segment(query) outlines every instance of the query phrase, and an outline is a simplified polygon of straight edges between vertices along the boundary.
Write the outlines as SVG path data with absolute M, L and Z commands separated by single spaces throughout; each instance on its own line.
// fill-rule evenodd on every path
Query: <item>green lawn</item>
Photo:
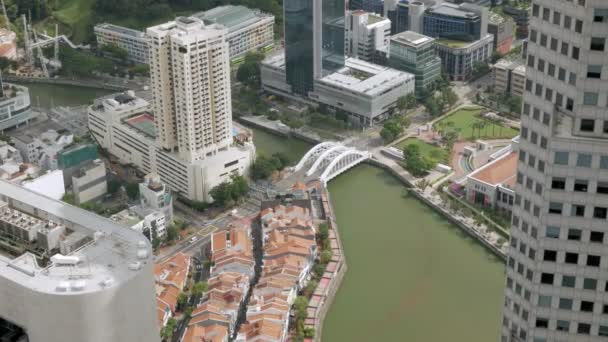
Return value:
M 462 139 L 488 139 L 513 138 L 519 134 L 518 130 L 485 120 L 480 115 L 485 109 L 481 107 L 467 107 L 465 108 L 461 108 L 455 111 L 435 124 L 434 128 L 437 129 L 437 126 L 443 124 L 447 127 L 451 127 L 449 125 L 455 129 L 459 130 L 459 134 Z M 474 128 L 473 125 L 479 122 L 488 122 L 481 130 L 478 128 Z
M 398 144 L 397 147 L 403 150 L 406 146 L 414 144 L 419 146 L 421 152 L 423 156 L 433 160 L 438 163 L 447 163 L 449 155 L 447 150 L 433 145 L 425 142 L 416 138 L 408 138 Z

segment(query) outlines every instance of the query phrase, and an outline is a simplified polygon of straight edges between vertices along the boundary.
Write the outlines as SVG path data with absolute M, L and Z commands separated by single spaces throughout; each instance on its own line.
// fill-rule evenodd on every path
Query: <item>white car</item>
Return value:
M 197 241 L 198 237 L 195 236 L 190 239 L 190 243 L 193 243 Z

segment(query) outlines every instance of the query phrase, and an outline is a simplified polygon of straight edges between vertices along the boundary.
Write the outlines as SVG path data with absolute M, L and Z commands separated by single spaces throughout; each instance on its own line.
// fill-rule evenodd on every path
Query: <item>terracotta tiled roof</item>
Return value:
M 159 264 L 155 264 L 154 271 L 157 283 L 164 284 L 173 284 L 180 290 L 182 290 L 186 282 L 189 270 L 190 261 L 190 257 L 180 252 L 171 257 L 169 260 Z
M 213 324 L 208 326 L 192 325 L 188 326 L 184 335 L 182 342 L 224 342 L 228 340 L 229 331 L 227 327 L 221 324 Z
M 490 163 L 471 174 L 470 177 L 477 180 L 493 185 L 502 184 L 511 187 L 515 184 L 518 159 L 518 153 L 515 151 L 507 155 Z

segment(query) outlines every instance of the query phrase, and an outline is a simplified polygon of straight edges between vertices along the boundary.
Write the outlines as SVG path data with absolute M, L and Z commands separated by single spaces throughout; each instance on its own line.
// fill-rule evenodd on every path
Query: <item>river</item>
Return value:
M 403 185 L 385 171 L 363 164 L 330 182 L 329 188 L 348 262 L 348 271 L 324 324 L 323 334 L 325 342 L 412 341 L 457 341 L 478 342 L 497 341 L 499 336 L 504 264 L 459 229 L 432 210 L 407 194 Z M 28 85 L 35 106 L 39 98 L 41 106 L 90 104 L 94 98 L 109 91 L 65 86 Z M 307 143 L 274 135 L 253 128 L 255 144 L 259 153 L 269 155 L 278 152 L 288 153 L 294 163 L 311 147 Z

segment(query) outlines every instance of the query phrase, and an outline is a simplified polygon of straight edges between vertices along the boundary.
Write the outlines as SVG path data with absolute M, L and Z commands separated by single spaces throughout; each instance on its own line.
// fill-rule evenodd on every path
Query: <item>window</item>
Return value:
M 597 280 L 592 278 L 585 278 L 583 284 L 583 288 L 587 290 L 596 290 L 597 286 Z
M 600 336 L 604 336 L 604 337 L 608 336 L 608 326 L 606 326 L 600 325 L 598 331 L 598 335 Z
M 548 40 L 548 36 L 546 34 L 542 34 L 541 32 L 540 39 L 540 45 L 544 47 L 548 46 L 547 45 Z
M 571 57 L 575 60 L 579 60 L 580 54 L 580 49 L 578 47 L 574 46 L 572 48 L 572 55 Z
M 608 156 L 601 156 L 600 159 L 600 169 L 608 169 Z
M 542 96 L 544 86 L 538 83 L 536 85 L 535 91 L 535 95 L 539 97 Z
M 554 274 L 550 273 L 542 273 L 541 276 L 541 283 L 544 284 L 553 285 L 554 279 Z
M 565 255 L 565 263 L 570 264 L 578 264 L 578 253 L 574 253 L 568 252 Z
M 550 9 L 548 8 L 544 8 L 543 11 L 543 20 L 548 21 L 550 20 Z
M 563 204 L 558 202 L 550 202 L 548 212 L 552 214 L 562 214 L 563 208 Z
M 533 7 L 532 11 L 532 15 L 535 17 L 538 17 L 539 16 L 540 8 L 537 4 L 534 4 Z
M 601 79 L 599 78 L 601 78 L 602 66 L 603 65 L 588 65 L 587 68 L 587 78 Z
M 580 311 L 585 312 L 593 312 L 594 304 L 593 302 L 585 301 L 581 301 L 580 306 Z
M 556 327 L 557 330 L 560 331 L 568 332 L 569 330 L 569 321 L 561 320 L 557 320 Z
M 595 120 L 591 119 L 581 119 L 580 124 L 580 130 L 584 132 L 594 132 L 594 128 Z
M 564 27 L 568 29 L 572 28 L 571 27 L 572 18 L 571 17 L 566 15 L 565 17 L 564 15 Z
M 584 217 L 585 211 L 585 206 L 583 205 L 579 205 L 573 204 L 571 207 L 571 216 L 582 217 Z
M 543 318 L 537 318 L 536 321 L 536 327 L 539 328 L 548 328 L 548 320 Z
M 543 261 L 557 262 L 557 251 L 553 250 L 545 250 L 543 256 Z
M 528 258 L 532 260 L 536 259 L 535 258 L 536 251 L 532 248 L 531 247 L 528 251 Z M 534 229 L 536 228 L 531 228 Z
M 580 334 L 586 334 L 586 335 L 590 334 L 591 325 L 589 324 L 583 323 L 579 323 L 578 326 L 577 333 Z
M 565 69 L 560 67 L 558 71 L 558 79 L 565 82 L 566 78 L 566 71 Z
M 544 72 L 545 68 L 545 60 L 544 60 L 540 58 L 539 57 L 538 62 L 537 69 L 542 72 Z
M 587 167 L 587 168 L 591 167 L 592 157 L 592 155 L 590 154 L 579 153 L 577 156 L 577 164 L 575 164 L 579 167 Z
M 580 33 L 582 33 L 583 27 L 583 23 L 582 21 L 577 19 L 575 23 L 575 32 Z
M 594 51 L 604 51 L 605 45 L 605 38 L 597 37 L 592 37 L 591 40 L 590 49 Z
M 598 182 L 596 188 L 596 193 L 601 194 L 608 194 L 608 182 Z
M 568 97 L 566 100 L 566 109 L 570 111 L 572 111 L 574 108 L 574 101 L 573 99 Z
M 608 121 L 603 121 L 603 133 L 608 133 Z
M 552 181 L 551 186 L 552 189 L 561 190 L 565 190 L 565 186 L 566 182 L 565 178 L 563 178 L 553 177 Z
M 541 307 L 551 307 L 552 298 L 551 296 L 539 295 L 538 300 L 538 306 Z
M 528 66 L 532 68 L 534 67 L 535 63 L 535 56 L 533 55 L 529 55 L 528 58 Z
M 568 230 L 568 237 L 567 235 L 568 240 L 577 241 L 581 241 L 582 231 L 579 229 L 572 228 Z
M 554 157 L 554 164 L 559 165 L 568 165 L 569 152 L 555 152 Z
M 598 267 L 600 266 L 601 257 L 596 255 L 588 255 L 587 258 L 587 263 L 586 261 L 587 266 Z
M 593 217 L 599 219 L 606 219 L 608 215 L 608 209 L 604 207 L 594 207 Z
M 550 49 L 554 51 L 557 51 L 558 47 L 558 40 L 554 38 L 551 38 L 550 43 Z
M 569 44 L 565 42 L 562 42 L 561 49 L 561 54 L 567 56 L 569 55 Z M 542 38 L 542 35 L 541 36 Z
M 546 88 L 545 97 L 546 100 L 548 101 L 552 101 L 553 97 L 553 90 L 549 88 Z
M 604 237 L 604 233 L 600 231 L 591 231 L 590 234 L 590 242 L 601 243 L 603 243 Z
M 599 94 L 596 92 L 586 92 L 584 93 L 583 104 L 586 105 L 593 106 L 597 106 L 599 97 Z
M 551 226 L 547 226 L 545 236 L 549 238 L 552 238 L 559 239 L 560 232 L 560 228 L 559 227 Z
M 579 192 L 587 192 L 588 190 L 588 181 L 586 180 L 577 180 L 579 179 L 575 180 L 574 189 L 574 191 Z
M 553 14 L 553 24 L 558 25 L 560 25 L 561 21 L 561 13 L 556 11 Z
M 530 39 L 532 42 L 536 42 L 537 38 L 537 33 L 539 33 L 535 30 L 531 30 L 530 33 Z
M 539 160 L 537 167 L 540 172 L 544 172 L 545 170 L 545 162 L 541 160 Z
M 594 22 L 600 23 L 608 21 L 608 9 L 603 9 L 597 8 L 595 9 L 594 10 Z
M 554 64 L 550 63 L 548 64 L 548 68 L 547 72 L 549 76 L 554 77 L 556 68 Z
M 546 137 L 541 137 L 540 142 L 540 147 L 543 149 L 547 149 L 548 143 L 548 141 Z
M 572 299 L 568 298 L 560 298 L 559 301 L 559 308 L 563 310 L 572 310 Z
M 546 125 L 549 125 L 551 119 L 551 115 L 548 113 L 544 112 L 543 114 L 543 118 L 542 123 Z
M 575 286 L 576 278 L 573 276 L 568 276 L 564 275 L 563 277 L 562 275 L 562 285 L 563 287 L 574 288 Z M 561 302 L 560 303 L 561 305 Z M 570 305 L 571 307 L 571 304 Z
M 541 195 L 542 195 L 542 185 L 540 183 L 536 183 L 535 188 L 535 190 L 536 194 Z

